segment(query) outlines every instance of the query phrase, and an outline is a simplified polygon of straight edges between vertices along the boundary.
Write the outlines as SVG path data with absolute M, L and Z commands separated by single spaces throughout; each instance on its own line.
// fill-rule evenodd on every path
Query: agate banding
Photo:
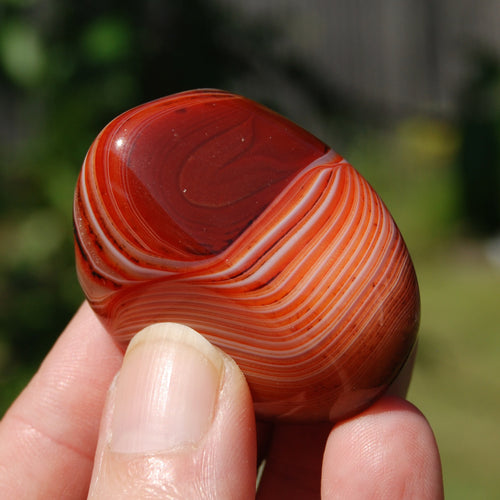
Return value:
M 221 91 L 208 90 L 185 92 L 144 104 L 117 117 L 97 136 L 85 159 L 75 194 L 74 215 L 78 279 L 92 307 L 115 340 L 125 345 L 136 332 L 149 324 L 168 321 L 189 325 L 234 358 L 247 377 L 258 417 L 301 421 L 341 419 L 356 413 L 381 395 L 399 372 L 415 342 L 419 319 L 419 294 L 415 273 L 407 248 L 386 206 L 362 176 L 343 158 L 318 139 L 286 119 L 246 98 Z

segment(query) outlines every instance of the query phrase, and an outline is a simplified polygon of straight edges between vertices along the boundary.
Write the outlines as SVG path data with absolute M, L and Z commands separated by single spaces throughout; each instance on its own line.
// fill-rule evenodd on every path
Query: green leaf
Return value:
M 102 18 L 95 21 L 89 26 L 84 34 L 82 41 L 82 45 L 83 51 L 88 60 L 95 63 L 109 63 L 120 59 L 127 54 L 130 49 L 131 43 L 131 32 L 129 27 L 126 23 L 119 19 L 109 18 Z
M 46 59 L 44 49 L 39 35 L 34 27 L 25 22 L 13 20 L 4 24 L 0 33 L 0 62 L 5 72 L 15 83 L 29 87 L 38 83 L 43 76 L 46 63 Z

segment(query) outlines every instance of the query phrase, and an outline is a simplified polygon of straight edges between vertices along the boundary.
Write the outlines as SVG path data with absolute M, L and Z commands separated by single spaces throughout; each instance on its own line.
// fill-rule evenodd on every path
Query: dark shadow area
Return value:
M 494 236 L 500 232 L 500 67 L 500 61 L 492 54 L 486 51 L 479 51 L 472 58 L 473 72 L 462 94 L 459 105 L 458 129 L 461 141 L 458 157 L 457 168 L 460 188 L 460 209 L 465 222 L 467 231 L 474 236 Z

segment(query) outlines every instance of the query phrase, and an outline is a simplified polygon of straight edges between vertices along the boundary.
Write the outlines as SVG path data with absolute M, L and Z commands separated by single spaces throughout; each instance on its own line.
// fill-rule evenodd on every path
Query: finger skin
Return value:
M 321 495 L 321 467 L 326 443 L 330 432 L 335 427 L 333 423 L 294 424 L 276 423 L 271 430 L 261 422 L 266 432 L 263 435 L 262 446 L 266 459 L 266 464 L 257 495 L 258 500 L 281 498 L 286 498 L 290 500 L 307 498 L 308 500 L 319 499 Z M 406 394 L 410 380 L 416 353 L 415 347 L 400 373 L 389 389 L 390 394 L 402 397 Z
M 93 500 L 108 499 L 183 499 L 248 500 L 255 498 L 256 462 L 256 435 L 253 405 L 247 383 L 242 373 L 233 360 L 211 345 L 212 357 L 217 355 L 216 364 L 222 368 L 214 413 L 208 429 L 196 443 L 185 443 L 166 449 L 129 452 L 113 450 L 113 422 L 116 418 L 117 407 L 124 408 L 115 403 L 122 382 L 120 374 L 111 387 L 104 413 L 89 498 Z M 146 372 L 149 379 L 157 380 L 151 393 L 166 394 L 176 379 L 185 379 L 189 376 L 184 367 L 174 362 L 162 362 L 172 359 L 185 347 L 178 342 L 164 341 L 161 347 L 154 346 L 151 337 L 145 337 L 142 332 L 137 336 L 147 349 L 157 352 L 164 349 L 165 359 L 160 355 L 156 358 L 144 356 L 143 363 L 135 363 L 133 373 L 141 380 Z M 162 366 L 165 376 L 156 377 L 154 363 Z M 191 329 L 190 336 L 197 336 L 195 342 L 209 343 Z M 166 423 L 160 425 L 160 433 L 169 433 L 169 427 Z M 131 398 L 129 407 L 136 407 L 136 400 Z M 130 355 L 126 354 L 123 371 Z M 193 410 L 189 407 L 186 414 L 191 414 Z M 151 408 L 146 402 L 142 407 Z M 178 401 L 183 407 L 185 401 Z
M 385 397 L 359 415 L 336 425 L 329 436 L 324 455 L 321 493 L 322 500 L 345 499 L 405 499 L 434 500 L 443 499 L 443 487 L 441 466 L 439 454 L 434 436 L 426 419 L 415 407 L 403 399 L 392 397 Z
M 97 441 L 100 418 L 108 386 L 120 365 L 123 355 L 94 315 L 86 302 L 77 313 L 44 361 L 36 375 L 7 412 L 0 423 L 0 498 L 25 499 L 71 499 L 86 498 L 89 485 Z
M 0 422 L 0 498 L 85 498 L 88 490 L 101 413 L 107 389 L 122 360 L 122 354 L 102 327 L 88 306 L 84 304 L 49 354 L 32 381 Z M 440 459 L 432 432 L 424 417 L 411 405 L 401 400 L 384 398 L 360 415 L 336 425 L 327 442 L 323 463 L 322 498 L 423 498 L 443 498 Z M 290 446 L 295 446 L 306 465 L 302 465 L 299 456 L 290 469 L 281 467 L 285 475 L 295 477 L 290 471 L 296 470 L 305 483 L 314 485 L 318 476 L 316 463 L 323 450 L 326 431 L 317 427 L 308 434 L 294 432 L 293 425 L 276 433 L 269 464 L 291 457 Z M 280 494 L 284 494 L 283 475 L 270 464 L 265 474 L 276 479 L 269 484 L 274 488 L 281 483 Z M 233 445 L 233 453 L 237 453 L 238 434 L 229 432 Z M 218 431 L 220 436 L 229 431 L 223 418 Z M 232 473 L 231 463 L 227 463 L 225 473 L 237 481 L 238 477 Z M 210 458 L 206 455 L 199 463 L 210 464 Z M 296 441 L 297 434 L 305 438 Z M 320 498 L 313 493 L 309 498 Z M 264 498 L 265 488 L 259 498 Z M 251 436 L 252 430 L 244 435 Z

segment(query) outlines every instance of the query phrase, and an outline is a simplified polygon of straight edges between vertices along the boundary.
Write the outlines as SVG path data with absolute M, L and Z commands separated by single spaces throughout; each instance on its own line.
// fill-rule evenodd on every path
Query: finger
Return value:
M 103 419 L 89 499 L 131 498 L 208 499 L 249 499 L 255 497 L 256 463 L 256 446 L 255 425 L 252 400 L 244 377 L 234 361 L 188 327 L 167 323 L 147 328 L 136 335 L 129 346 L 121 369 L 110 390 Z
M 36 375 L 5 415 L 0 424 L 0 498 L 75 499 L 86 497 L 90 480 L 98 433 L 100 418 L 108 386 L 119 367 L 123 356 L 88 306 L 84 303 L 44 361 Z
M 258 500 L 273 499 L 285 495 L 287 499 L 308 499 L 320 498 L 321 470 L 323 454 L 328 436 L 334 424 L 330 423 L 317 423 L 297 425 L 278 423 L 270 428 L 270 424 L 259 422 L 259 454 L 266 458 L 265 468 L 259 485 Z M 405 396 L 408 388 L 415 359 L 416 351 L 416 346 L 412 351 L 400 373 L 391 385 L 387 392 L 392 395 Z
M 361 414 L 335 426 L 328 439 L 324 455 L 322 481 L 322 500 L 375 498 L 380 499 L 407 499 L 433 500 L 443 498 L 443 485 L 439 454 L 432 430 L 424 417 L 413 405 L 399 398 L 385 397 Z

